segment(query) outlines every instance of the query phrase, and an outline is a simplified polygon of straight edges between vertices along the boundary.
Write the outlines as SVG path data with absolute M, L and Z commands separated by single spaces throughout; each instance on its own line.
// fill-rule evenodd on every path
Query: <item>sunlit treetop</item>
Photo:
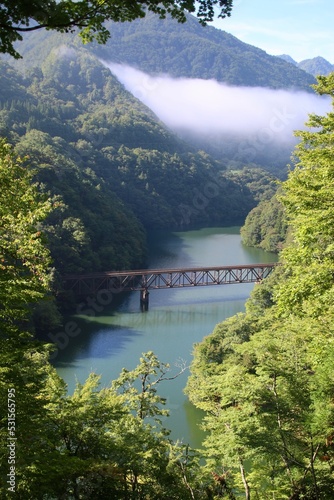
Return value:
M 224 18 L 231 14 L 233 0 L 183 0 L 179 1 L 169 0 L 82 0 L 75 1 L 69 0 L 20 0 L 13 2 L 13 0 L 4 0 L 0 5 L 0 52 L 7 53 L 16 58 L 21 58 L 20 54 L 16 51 L 13 44 L 17 41 L 22 40 L 22 33 L 33 31 L 43 28 L 60 32 L 73 32 L 78 30 L 84 42 L 89 42 L 95 39 L 100 43 L 106 43 L 110 35 L 103 23 L 110 20 L 117 22 L 131 21 L 145 16 L 146 11 L 150 11 L 156 14 L 161 18 L 165 18 L 168 13 L 179 22 L 186 22 L 186 13 L 195 13 L 203 26 L 215 17 Z

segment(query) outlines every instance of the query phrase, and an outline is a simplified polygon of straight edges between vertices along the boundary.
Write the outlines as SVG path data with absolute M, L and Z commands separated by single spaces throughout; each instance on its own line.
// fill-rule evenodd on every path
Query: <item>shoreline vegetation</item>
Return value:
M 333 458 L 333 355 L 333 243 L 333 132 L 334 128 L 333 113 L 323 117 L 311 114 L 308 124 L 309 130 L 297 132 L 301 141 L 295 152 L 296 163 L 287 180 L 283 182 L 275 204 L 280 203 L 284 207 L 285 219 L 289 225 L 289 238 L 280 254 L 281 264 L 265 282 L 255 288 L 246 304 L 246 312 L 233 317 L 217 326 L 213 333 L 195 346 L 194 357 L 186 391 L 194 405 L 205 411 L 204 428 L 209 434 L 204 444 L 207 461 L 206 467 L 217 470 L 239 495 L 258 498 L 331 498 L 334 480 L 331 462 Z M 332 94 L 334 86 L 334 73 L 327 78 L 318 77 L 317 92 Z M 248 224 L 272 215 L 267 206 L 266 212 L 257 208 L 249 216 Z

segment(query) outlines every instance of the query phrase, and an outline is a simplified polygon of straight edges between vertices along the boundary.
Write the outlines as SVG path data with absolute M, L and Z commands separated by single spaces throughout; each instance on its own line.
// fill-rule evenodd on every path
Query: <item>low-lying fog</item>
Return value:
M 312 92 L 296 90 L 279 90 L 257 87 L 242 87 L 232 86 L 212 80 L 181 78 L 173 78 L 167 75 L 152 76 L 132 67 L 120 64 L 103 62 L 125 87 L 129 91 L 151 109 L 161 121 L 165 123 L 169 128 L 198 149 L 203 149 L 224 163 L 226 167 L 232 169 L 251 164 L 261 166 L 279 177 L 284 178 L 287 172 L 287 165 L 291 163 L 291 154 L 298 140 L 294 135 L 295 130 L 306 129 L 305 124 L 310 113 L 325 115 L 331 108 L 331 99 L 327 96 L 320 96 Z
M 330 99 L 311 93 L 300 91 L 277 90 L 257 87 L 234 87 L 212 80 L 180 78 L 172 78 L 166 75 L 156 76 L 151 76 L 137 69 L 124 65 L 112 63 L 104 63 L 126 88 L 146 105 L 170 128 L 176 130 L 188 130 L 197 133 L 208 133 L 248 134 L 260 133 L 275 136 L 275 140 L 280 141 L 290 140 L 294 130 L 302 128 L 310 113 L 324 114 L 330 110 Z

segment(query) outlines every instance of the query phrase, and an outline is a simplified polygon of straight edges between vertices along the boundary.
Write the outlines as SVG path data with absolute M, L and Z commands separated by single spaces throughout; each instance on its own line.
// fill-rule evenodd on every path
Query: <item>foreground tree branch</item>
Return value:
M 202 25 L 212 21 L 214 17 L 223 18 L 231 14 L 233 0 L 188 0 L 167 0 L 161 1 L 157 0 L 79 0 L 75 2 L 68 0 L 34 0 L 29 3 L 25 0 L 14 1 L 6 0 L 0 6 L 0 52 L 7 53 L 16 58 L 21 57 L 14 47 L 14 43 L 22 40 L 22 33 L 38 30 L 43 28 L 60 32 L 73 32 L 78 29 L 84 43 L 96 40 L 100 43 L 105 43 L 111 34 L 102 23 L 108 21 L 123 22 L 145 17 L 146 12 L 150 11 L 156 14 L 161 18 L 165 18 L 168 13 L 179 22 L 186 22 L 186 13 L 195 13 Z M 215 6 L 220 10 L 215 14 Z

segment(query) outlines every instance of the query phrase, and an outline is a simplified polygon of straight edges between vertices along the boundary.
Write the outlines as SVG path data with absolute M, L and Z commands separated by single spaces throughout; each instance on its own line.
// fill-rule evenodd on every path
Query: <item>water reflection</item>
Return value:
M 177 370 L 176 364 L 180 358 L 191 364 L 193 345 L 211 332 L 217 323 L 243 310 L 245 301 L 254 285 L 250 284 L 236 284 L 205 287 L 196 287 L 179 289 L 155 290 L 150 293 L 149 311 L 145 313 L 140 312 L 139 301 L 139 292 L 128 293 L 116 308 L 109 307 L 94 317 L 74 317 L 81 330 L 81 334 L 71 339 L 66 349 L 60 351 L 54 363 L 60 374 L 67 381 L 70 392 L 74 388 L 76 379 L 83 382 L 92 370 L 101 375 L 102 385 L 108 385 L 112 379 L 116 378 L 124 367 L 130 370 L 136 367 L 143 352 L 153 351 L 162 362 L 170 363 L 172 370 Z M 274 262 L 276 256 L 257 249 L 248 249 L 241 244 L 238 228 L 212 228 L 186 232 L 172 233 L 162 232 L 151 235 L 149 267 L 154 268 L 192 266 L 229 265 Z M 188 442 L 195 447 L 199 447 L 204 433 L 198 429 L 197 423 L 201 421 L 202 413 L 190 404 L 183 393 L 188 373 L 183 373 L 179 378 L 159 385 L 159 393 L 167 399 L 167 404 L 171 411 L 165 425 L 172 430 L 171 437 Z

